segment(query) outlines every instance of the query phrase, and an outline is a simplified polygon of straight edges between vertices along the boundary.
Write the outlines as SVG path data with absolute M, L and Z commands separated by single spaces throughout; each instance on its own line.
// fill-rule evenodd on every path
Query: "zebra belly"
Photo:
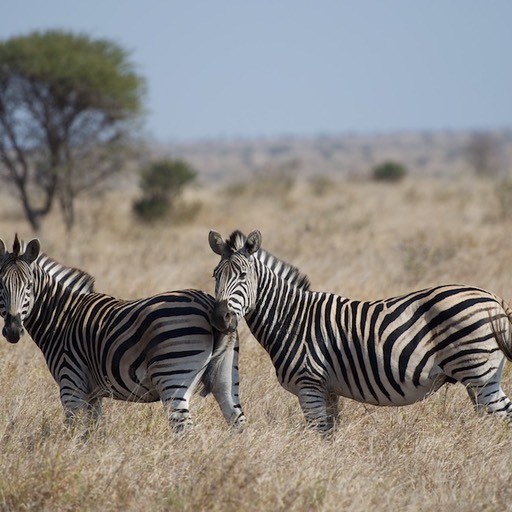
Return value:
M 385 392 L 375 386 L 354 385 L 349 387 L 344 383 L 338 381 L 334 382 L 329 382 L 327 385 L 328 392 L 332 393 L 361 402 L 379 406 L 401 406 L 410 405 L 426 398 L 432 394 L 449 381 L 445 374 L 438 368 L 432 368 L 427 377 L 423 379 L 419 384 L 415 385 L 412 379 L 407 377 L 399 385 L 397 389 L 386 386 Z
M 361 371 L 349 372 L 329 372 L 314 374 L 311 370 L 310 360 L 306 357 L 306 362 L 298 372 L 290 379 L 283 378 L 283 373 L 276 369 L 276 374 L 282 387 L 297 396 L 302 388 L 312 387 L 324 390 L 327 395 L 336 395 L 373 405 L 382 406 L 398 406 L 409 405 L 422 400 L 439 389 L 443 385 L 450 380 L 442 370 L 437 366 L 426 367 L 418 383 L 414 383 L 412 372 L 406 372 L 403 381 L 400 380 L 398 373 L 393 376 L 394 386 L 383 377 L 378 384 L 375 375 L 368 372 L 364 375 Z
M 116 400 L 127 401 L 141 403 L 152 403 L 160 400 L 159 394 L 155 392 L 157 391 L 152 392 L 148 391 L 147 393 L 141 394 L 118 395 L 108 395 L 112 398 Z
M 149 403 L 157 401 L 160 399 L 159 393 L 157 391 L 152 385 L 149 379 L 145 378 L 138 382 L 132 382 L 114 383 L 107 381 L 98 386 L 92 394 L 94 396 L 105 398 L 111 398 L 117 400 L 144 403 Z

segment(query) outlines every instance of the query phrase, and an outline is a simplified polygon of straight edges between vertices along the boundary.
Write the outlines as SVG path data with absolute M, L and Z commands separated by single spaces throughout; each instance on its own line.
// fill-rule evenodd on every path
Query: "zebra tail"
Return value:
M 504 301 L 502 301 L 502 306 L 509 321 L 510 325 L 508 338 L 505 333 L 493 327 L 497 343 L 500 349 L 508 360 L 512 362 L 512 335 L 511 337 L 512 329 L 512 308 Z
M 234 349 L 236 341 L 238 337 L 238 332 L 234 331 L 233 333 L 225 334 L 218 331 L 214 330 L 214 346 L 212 355 L 201 378 L 202 387 L 199 392 L 200 396 L 204 397 L 211 393 L 217 378 L 220 369 L 228 352 L 232 352 Z

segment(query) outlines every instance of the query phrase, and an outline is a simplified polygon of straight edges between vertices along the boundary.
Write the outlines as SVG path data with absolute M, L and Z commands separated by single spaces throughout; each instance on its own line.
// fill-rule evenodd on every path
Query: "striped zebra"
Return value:
M 224 332 L 234 332 L 240 320 L 244 316 L 252 333 L 271 357 L 280 385 L 297 396 L 307 422 L 321 431 L 328 431 L 334 426 L 338 412 L 338 397 L 342 396 L 374 405 L 407 405 L 423 399 L 447 383 L 462 382 L 476 408 L 512 420 L 512 404 L 501 388 L 500 381 L 505 358 L 512 359 L 512 310 L 500 297 L 479 288 L 456 285 L 440 286 L 415 292 L 399 297 L 369 302 L 352 300 L 329 293 L 310 291 L 280 278 L 267 266 L 253 256 L 261 244 L 261 234 L 256 230 L 246 237 L 236 231 L 225 242 L 219 233 L 211 231 L 209 235 L 210 248 L 222 258 L 214 271 L 216 302 L 212 318 L 213 326 Z
M 62 265 L 41 252 L 39 240 L 31 240 L 23 249 L 16 234 L 12 253 L 7 252 L 5 243 L 0 239 L 0 314 L 4 319 L 3 336 L 11 343 L 18 342 L 25 328 L 42 352 L 51 373 L 60 388 L 60 397 L 68 424 L 73 424 L 80 412 L 90 421 L 96 421 L 101 413 L 102 398 L 108 397 L 120 400 L 147 403 L 161 399 L 173 429 L 180 430 L 191 424 L 188 402 L 202 380 L 204 394 L 213 393 L 227 421 L 236 427 L 242 427 L 245 422 L 238 395 L 238 335 L 225 335 L 213 329 L 210 321 L 214 303 L 213 297 L 201 291 L 189 290 L 170 292 L 138 300 L 126 301 L 93 291 L 94 278 L 82 271 Z

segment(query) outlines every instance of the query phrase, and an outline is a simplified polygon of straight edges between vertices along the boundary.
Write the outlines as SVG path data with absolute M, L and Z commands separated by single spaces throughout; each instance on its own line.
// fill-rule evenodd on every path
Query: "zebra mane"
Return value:
M 56 261 L 44 253 L 40 253 L 35 263 L 36 263 L 43 272 L 54 280 L 58 282 L 64 287 L 72 291 L 83 294 L 92 293 L 94 290 L 94 278 L 86 272 L 76 268 L 66 266 Z
M 16 232 L 13 244 L 13 250 L 12 255 L 14 258 L 18 258 L 20 254 L 21 245 L 18 236 L 18 235 Z M 23 252 L 22 250 L 23 253 L 25 249 L 25 245 L 23 242 Z
M 47 255 L 41 252 L 34 263 L 48 276 L 59 283 L 64 287 L 74 292 L 86 294 L 94 292 L 94 278 L 86 272 L 76 268 L 66 266 L 58 262 Z M 13 257 L 20 257 L 25 252 L 27 245 L 24 240 L 19 240 L 16 234 L 13 246 Z
M 301 289 L 306 290 L 310 290 L 310 281 L 308 276 L 300 272 L 298 268 L 276 257 L 263 249 L 260 249 L 253 254 L 257 259 L 269 268 L 276 274 L 294 286 Z M 247 237 L 241 231 L 237 230 L 230 235 L 229 240 L 226 240 L 227 246 L 232 253 L 239 252 L 244 248 Z

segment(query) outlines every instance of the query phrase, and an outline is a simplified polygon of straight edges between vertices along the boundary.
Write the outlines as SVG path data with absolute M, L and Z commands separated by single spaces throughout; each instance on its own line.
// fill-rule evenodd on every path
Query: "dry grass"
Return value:
M 305 430 L 297 400 L 278 386 L 269 359 L 244 327 L 241 333 L 241 395 L 250 426 L 240 435 L 228 430 L 213 399 L 196 397 L 191 404 L 197 427 L 186 435 L 172 435 L 160 406 L 107 402 L 100 427 L 87 439 L 65 432 L 57 389 L 37 348 L 27 336 L 15 347 L 0 339 L 0 375 L 3 383 L 0 404 L 0 510 L 103 511 L 156 511 L 241 510 L 310 511 L 507 510 L 512 500 L 512 431 L 498 420 L 475 415 L 463 388 L 449 385 L 424 402 L 404 408 L 377 408 L 342 400 L 342 422 L 330 440 Z M 40 237 L 43 249 L 58 260 L 85 269 L 96 277 L 97 289 L 125 298 L 146 296 L 160 291 L 191 287 L 213 291 L 211 273 L 218 258 L 208 249 L 207 234 L 212 227 L 227 236 L 233 228 L 262 230 L 265 248 L 298 265 L 311 277 L 314 288 L 338 292 L 353 298 L 376 299 L 439 283 L 460 282 L 486 287 L 507 299 L 512 299 L 512 223 L 493 183 L 482 181 L 425 181 L 409 179 L 397 185 L 330 180 L 319 194 L 317 184 L 297 181 L 284 197 L 269 192 L 263 195 L 242 187 L 235 196 L 232 189 L 208 188 L 192 191 L 188 199 L 200 207 L 190 224 L 172 221 L 152 228 L 136 224 L 130 214 L 130 198 L 125 193 L 82 204 L 79 224 L 70 239 L 65 236 L 58 215 L 48 221 Z M 32 235 L 9 196 L 0 196 L 0 236 L 10 244 L 15 231 L 28 240 Z M 511 364 L 505 370 L 504 387 L 512 395 Z

